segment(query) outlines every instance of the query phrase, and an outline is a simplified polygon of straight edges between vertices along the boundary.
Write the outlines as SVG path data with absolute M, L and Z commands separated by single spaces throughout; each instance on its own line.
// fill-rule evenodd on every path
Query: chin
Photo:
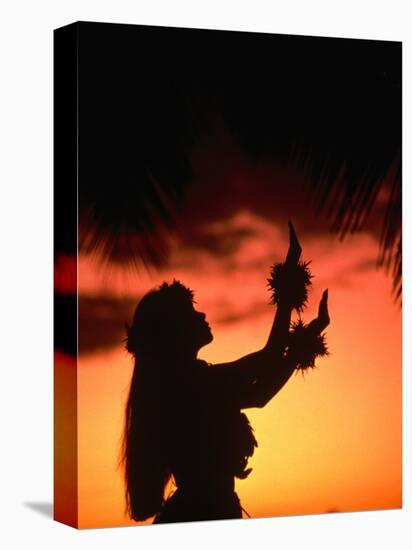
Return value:
M 203 347 L 207 345 L 213 341 L 214 337 L 210 330 L 208 331 L 204 338 L 202 343 L 202 347 Z

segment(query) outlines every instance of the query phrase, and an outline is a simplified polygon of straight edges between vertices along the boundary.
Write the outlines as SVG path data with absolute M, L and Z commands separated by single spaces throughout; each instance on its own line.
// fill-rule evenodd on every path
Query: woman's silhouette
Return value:
M 155 523 L 236 518 L 242 517 L 242 509 L 234 488 L 234 477 L 244 478 L 250 473 L 247 462 L 257 444 L 247 418 L 241 411 L 250 407 L 263 407 L 285 385 L 300 361 L 292 350 L 286 353 L 293 302 L 285 292 L 279 299 L 273 324 L 267 343 L 263 349 L 232 362 L 210 366 L 196 357 L 200 349 L 212 341 L 213 337 L 204 314 L 193 309 L 193 292 L 176 281 L 170 285 L 166 283 L 145 295 L 137 306 L 132 325 L 127 330 L 127 349 L 136 359 L 126 408 L 123 455 L 128 515 L 137 521 L 155 516 Z M 316 339 L 328 324 L 327 295 L 325 291 L 320 304 L 318 317 L 306 327 Z M 297 269 L 301 250 L 293 228 L 290 223 L 290 244 L 285 263 L 289 270 Z M 169 499 L 164 499 L 165 486 L 172 477 L 178 487 Z

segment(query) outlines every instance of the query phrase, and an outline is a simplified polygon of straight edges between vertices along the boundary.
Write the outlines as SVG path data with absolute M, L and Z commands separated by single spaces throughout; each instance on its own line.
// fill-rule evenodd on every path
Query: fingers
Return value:
M 330 321 L 328 310 L 328 289 L 327 289 L 322 293 L 322 298 L 319 305 L 318 317 L 319 323 L 322 328 L 322 330 L 328 326 Z
M 326 328 L 329 325 L 330 321 L 328 310 L 327 302 L 328 298 L 328 288 L 323 293 L 320 301 L 319 306 L 318 316 L 309 323 L 308 328 L 316 334 L 321 334 Z
M 294 227 L 291 221 L 289 219 L 288 223 L 289 231 L 289 241 L 291 245 L 296 245 L 300 246 L 298 240 Z
M 327 308 L 328 296 L 328 290 L 326 289 L 323 293 L 320 302 L 320 308 Z
M 293 225 L 289 219 L 288 223 L 289 229 L 289 248 L 286 261 L 297 263 L 299 260 L 302 250 L 299 242 Z

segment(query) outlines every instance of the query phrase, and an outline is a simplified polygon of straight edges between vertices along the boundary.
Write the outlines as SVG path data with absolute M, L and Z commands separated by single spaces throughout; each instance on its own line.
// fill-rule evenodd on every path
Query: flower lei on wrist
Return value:
M 310 262 L 298 262 L 296 265 L 287 262 L 274 264 L 271 269 L 270 278 L 267 280 L 269 289 L 272 295 L 271 300 L 273 304 L 286 303 L 293 309 L 295 309 L 299 312 L 302 312 L 307 303 L 308 295 L 308 288 L 311 284 L 312 275 L 309 269 Z
M 323 357 L 329 355 L 324 334 L 316 332 L 309 326 L 300 319 L 292 323 L 288 338 L 287 353 L 287 357 L 292 359 L 296 365 L 295 369 L 303 372 L 311 368 L 315 368 L 315 362 L 318 357 Z
M 312 283 L 313 276 L 309 268 L 310 262 L 299 262 L 295 264 L 286 262 L 274 264 L 271 269 L 268 285 L 271 296 L 271 302 L 276 305 L 287 304 L 298 312 L 299 316 L 306 306 L 308 299 L 308 290 Z M 300 319 L 291 324 L 291 329 L 289 333 L 286 351 L 286 356 L 292 359 L 296 365 L 296 370 L 303 372 L 310 368 L 314 368 L 316 358 L 325 356 L 329 354 L 326 344 L 325 335 L 319 333 Z

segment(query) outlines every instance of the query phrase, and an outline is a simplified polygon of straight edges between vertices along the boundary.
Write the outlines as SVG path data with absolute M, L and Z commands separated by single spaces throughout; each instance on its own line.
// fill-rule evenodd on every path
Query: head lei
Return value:
M 176 309 L 183 303 L 187 303 L 194 304 L 194 291 L 177 280 L 175 278 L 172 283 L 163 282 L 161 285 L 147 293 L 140 301 L 137 306 L 134 314 L 133 321 L 131 325 L 126 324 L 126 331 L 125 346 L 127 351 L 135 355 L 138 353 L 141 342 L 147 340 L 147 336 L 151 333 L 154 325 L 159 323 L 165 314 Z

